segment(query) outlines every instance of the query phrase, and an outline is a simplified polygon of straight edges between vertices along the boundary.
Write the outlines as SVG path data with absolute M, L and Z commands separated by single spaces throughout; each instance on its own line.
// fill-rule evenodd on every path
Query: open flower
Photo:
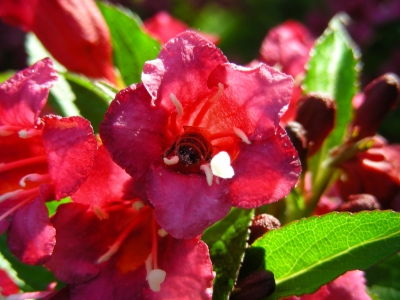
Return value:
M 155 216 L 161 227 L 176 238 L 192 238 L 202 233 L 204 229 L 224 217 L 232 206 L 251 208 L 276 201 L 286 196 L 296 183 L 301 170 L 297 154 L 285 132 L 278 124 L 280 117 L 286 109 L 292 92 L 293 82 L 291 77 L 263 64 L 251 69 L 228 63 L 225 57 L 217 47 L 194 32 L 185 32 L 165 44 L 158 58 L 145 64 L 141 84 L 133 85 L 119 92 L 110 107 L 100 128 L 101 139 L 114 160 L 139 182 L 137 193 L 144 195 L 155 208 Z
M 51 221 L 56 229 L 57 242 L 50 261 L 45 264 L 60 279 L 68 284 L 69 299 L 182 299 L 189 295 L 196 299 L 211 299 L 213 275 L 212 268 L 207 246 L 198 237 L 190 240 L 178 240 L 171 237 L 157 225 L 153 217 L 153 209 L 136 198 L 130 198 L 129 187 L 133 179 L 113 162 L 104 147 L 100 146 L 97 153 L 93 170 L 88 179 L 72 197 L 74 202 L 60 206 Z M 54 299 L 59 299 L 59 294 L 55 294 Z
M 49 222 L 47 210 L 44 201 L 56 198 L 61 199 L 73 193 L 84 181 L 91 170 L 97 143 L 89 122 L 81 117 L 62 118 L 52 115 L 41 117 L 39 115 L 46 102 L 49 91 L 57 76 L 50 59 L 44 59 L 31 67 L 18 73 L 7 81 L 0 85 L 0 221 L 2 232 L 8 229 L 8 241 L 11 251 L 25 263 L 34 264 L 42 264 L 51 253 L 54 245 L 54 229 Z

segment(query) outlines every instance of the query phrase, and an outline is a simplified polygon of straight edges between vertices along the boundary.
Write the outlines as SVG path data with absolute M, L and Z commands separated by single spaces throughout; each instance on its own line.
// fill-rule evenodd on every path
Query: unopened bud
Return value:
M 308 156 L 315 154 L 319 149 L 326 138 L 334 127 L 336 108 L 334 100 L 327 95 L 319 93 L 309 93 L 301 98 L 298 104 L 295 121 L 301 123 L 307 134 L 307 139 L 309 143 Z
M 302 170 L 306 170 L 306 160 L 308 149 L 308 143 L 306 135 L 306 132 L 301 124 L 293 121 L 288 123 L 285 127 L 287 134 L 296 150 L 297 150 L 300 161 L 301 162 Z
M 262 236 L 269 231 L 273 229 L 279 229 L 281 225 L 278 219 L 271 215 L 266 214 L 262 214 L 257 216 L 253 219 L 252 224 L 250 228 L 250 231 L 249 244 L 251 244 L 258 238 Z
M 234 289 L 230 297 L 230 300 L 257 300 L 266 298 L 274 292 L 276 285 L 273 273 L 269 271 L 265 270 L 261 270 L 253 273 L 239 282 Z
M 350 195 L 348 198 L 349 201 L 345 202 L 339 206 L 339 211 L 358 212 L 366 210 L 371 210 L 380 209 L 380 205 L 375 196 L 368 194 L 358 194 L 354 195 Z
M 390 109 L 394 107 L 399 98 L 400 90 L 400 83 L 399 79 L 395 74 L 387 73 L 374 80 L 364 89 L 363 93 L 360 97 L 358 106 L 356 109 L 355 117 L 352 126 L 352 131 L 355 132 L 357 140 L 365 137 L 372 136 L 375 134 L 381 122 Z

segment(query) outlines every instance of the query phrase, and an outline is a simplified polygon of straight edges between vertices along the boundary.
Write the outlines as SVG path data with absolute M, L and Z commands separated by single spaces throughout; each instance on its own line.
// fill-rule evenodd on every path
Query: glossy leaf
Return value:
M 276 282 L 276 291 L 267 299 L 277 299 L 281 297 L 315 292 L 319 287 L 331 281 L 347 271 L 358 269 L 363 270 L 400 250 L 400 214 L 389 211 L 373 211 L 354 214 L 346 213 L 332 213 L 319 217 L 313 217 L 293 222 L 277 230 L 270 231 L 260 239 L 253 243 L 251 248 L 246 252 L 243 270 L 240 275 L 244 277 L 254 271 L 260 269 L 266 269 L 274 273 Z
M 107 5 L 103 3 L 98 3 L 100 9 L 110 29 L 112 39 L 114 63 L 119 70 L 126 85 L 139 82 L 141 81 L 141 75 L 143 67 L 145 61 L 155 59 L 157 56 L 161 48 L 159 42 L 149 36 L 142 30 L 140 20 L 130 11 L 121 7 L 116 7 L 111 5 Z
M 216 277 L 214 281 L 213 294 L 213 299 L 227 299 L 233 287 L 236 280 L 240 264 L 242 260 L 246 247 L 249 234 L 249 226 L 254 214 L 253 210 L 236 209 L 234 207 L 229 214 L 222 220 L 207 229 L 201 239 L 206 242 L 210 250 L 211 259 L 213 264 L 213 269 L 216 273 Z

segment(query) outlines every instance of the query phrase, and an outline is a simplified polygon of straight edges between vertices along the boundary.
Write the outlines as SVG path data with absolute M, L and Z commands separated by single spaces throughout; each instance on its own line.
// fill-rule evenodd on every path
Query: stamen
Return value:
M 8 192 L 0 196 L 0 203 L 6 200 L 16 198 L 27 198 L 27 197 L 32 199 L 37 196 L 39 192 L 39 188 L 36 188 L 27 190 L 19 189 L 14 191 Z
M 244 142 L 247 144 L 251 144 L 251 143 L 248 138 L 246 134 L 240 129 L 236 127 L 233 127 L 233 130 L 236 135 Z
M 224 151 L 221 151 L 216 155 L 212 158 L 210 163 L 212 174 L 221 178 L 232 178 L 234 175 L 234 171 L 230 164 L 231 163 L 230 158 L 228 153 Z
M 117 252 L 134 227 L 138 225 L 147 214 L 143 214 L 137 217 L 134 217 L 133 221 L 129 224 L 128 225 L 117 238 L 114 243 L 110 246 L 108 251 L 100 257 L 97 261 L 97 263 L 101 263 L 108 260 L 109 259 Z
M 139 200 L 140 201 L 137 201 L 133 202 L 132 207 L 137 211 L 138 211 L 144 207 L 145 206 L 144 202 Z
M 154 217 L 153 219 L 152 238 L 152 250 L 151 250 L 153 261 L 153 265 L 154 269 L 157 269 L 158 267 L 158 238 L 157 234 L 158 230 L 158 225 Z
M 193 122 L 192 126 L 197 127 L 199 126 L 203 119 L 206 114 L 216 100 L 220 97 L 224 90 L 224 85 L 220 83 L 218 83 L 218 90 L 217 92 L 212 98 L 205 102 L 203 106 L 200 110 Z
M 34 198 L 30 197 L 18 203 L 13 207 L 4 213 L 0 216 L 0 221 L 1 221 L 11 214 L 19 208 L 21 207 L 33 199 Z
M 42 131 L 43 130 L 31 129 L 27 129 L 29 130 L 24 129 L 19 131 L 18 132 L 19 137 L 24 139 L 29 138 L 36 136 L 41 135 Z
M 149 272 L 147 279 L 151 290 L 155 292 L 159 292 L 161 289 L 161 283 L 163 283 L 165 279 L 166 275 L 166 273 L 164 270 L 158 269 L 154 269 Z
M 179 158 L 178 156 L 174 156 L 169 159 L 167 158 L 163 158 L 164 163 L 167 165 L 173 165 L 178 163 L 179 162 Z
M 158 231 L 158 235 L 161 237 L 164 237 L 168 235 L 168 234 L 164 229 L 160 228 Z
M 208 164 L 204 164 L 200 166 L 200 170 L 204 171 L 208 185 L 210 186 L 212 185 L 213 177 L 213 173 L 209 165 Z
M 49 181 L 50 179 L 50 175 L 48 174 L 43 174 L 31 173 L 33 174 L 29 174 L 21 178 L 20 182 L 19 180 L 19 185 L 22 187 L 26 187 L 26 182 L 27 180 L 33 182 L 42 182 Z
M 93 210 L 96 215 L 99 219 L 100 220 L 104 220 L 109 218 L 109 216 L 108 212 L 104 210 L 100 207 L 98 205 L 94 205 L 93 208 Z
M 0 164 L 0 172 L 8 171 L 9 170 L 20 167 L 28 165 L 47 161 L 47 156 L 45 155 L 41 155 L 43 156 L 37 156 L 25 159 L 23 159 L 7 163 Z
M 183 114 L 183 108 L 180 102 L 172 92 L 170 95 L 170 97 L 172 102 L 175 106 L 177 110 L 178 117 L 181 117 Z

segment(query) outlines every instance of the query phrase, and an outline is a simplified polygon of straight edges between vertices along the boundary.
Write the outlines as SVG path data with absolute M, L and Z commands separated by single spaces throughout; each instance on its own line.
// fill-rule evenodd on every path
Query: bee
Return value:
M 164 157 L 178 156 L 180 164 L 186 167 L 198 167 L 203 164 L 209 163 L 212 157 L 213 147 L 208 138 L 210 134 L 206 129 L 197 127 L 184 126 L 184 133 L 178 135 L 175 141 L 169 149 L 164 153 Z

